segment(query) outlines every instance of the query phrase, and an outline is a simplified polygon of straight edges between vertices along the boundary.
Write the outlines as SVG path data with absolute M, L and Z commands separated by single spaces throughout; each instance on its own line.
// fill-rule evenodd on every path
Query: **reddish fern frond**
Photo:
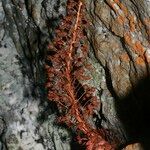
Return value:
M 47 57 L 47 61 L 51 62 L 49 66 L 48 63 L 45 67 L 47 74 L 47 80 L 46 87 L 48 91 L 48 100 L 56 102 L 59 110 L 62 115 L 58 120 L 65 123 L 69 126 L 73 125 L 79 135 L 81 131 L 84 136 L 80 137 L 80 141 L 86 145 L 88 150 L 100 150 L 104 149 L 109 150 L 114 149 L 112 145 L 107 142 L 101 133 L 91 126 L 87 119 L 92 116 L 94 112 L 94 109 L 97 109 L 97 107 L 100 107 L 100 103 L 98 99 L 95 95 L 95 89 L 86 85 L 82 85 L 83 82 L 79 82 L 81 81 L 88 80 L 92 79 L 85 74 L 85 70 L 91 68 L 91 65 L 86 65 L 86 59 L 88 51 L 88 47 L 87 42 L 85 42 L 86 38 L 85 33 L 85 29 L 87 22 L 84 15 L 83 3 L 79 0 L 68 0 L 67 5 L 67 15 L 63 20 L 60 25 L 56 30 L 55 37 L 49 46 L 48 45 L 49 49 Z

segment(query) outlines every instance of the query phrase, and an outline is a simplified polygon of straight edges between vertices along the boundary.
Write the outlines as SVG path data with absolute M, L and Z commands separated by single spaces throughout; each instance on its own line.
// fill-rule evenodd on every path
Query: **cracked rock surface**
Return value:
M 55 125 L 54 126 L 55 113 L 52 113 L 44 97 L 43 93 L 43 80 L 44 72 L 42 75 L 43 69 L 43 64 L 42 60 L 44 55 L 44 47 L 49 37 L 49 30 L 52 30 L 52 28 L 47 26 L 46 20 L 53 19 L 57 24 L 57 19 L 60 13 L 62 15 L 66 12 L 62 5 L 57 12 L 53 12 L 53 7 L 57 5 L 56 1 L 30 1 L 18 0 L 14 1 L 8 0 L 2 0 L 0 3 L 0 149 L 4 150 L 55 150 L 55 149 L 59 150 L 63 149 L 68 150 L 70 149 L 70 137 L 68 132 L 64 129 Z
M 120 135 L 120 139 L 123 143 L 129 141 L 135 141 L 143 143 L 144 150 L 150 147 L 146 145 L 146 141 L 149 141 L 149 132 L 149 122 L 150 118 L 149 117 L 150 113 L 149 108 L 149 97 L 150 99 L 149 90 L 149 74 L 150 68 L 149 64 L 150 52 L 150 10 L 148 6 L 150 5 L 150 1 L 138 0 L 123 0 L 125 1 L 117 0 L 96 0 L 94 1 L 90 0 L 86 2 L 89 20 L 91 24 L 89 31 L 89 40 L 92 46 L 95 56 L 103 69 L 103 73 L 101 75 L 103 78 L 103 80 L 99 81 L 102 92 L 100 97 L 103 104 L 103 113 L 110 125 L 109 126 L 106 122 L 102 122 L 103 126 L 107 126 L 108 128 L 112 128 Z
M 44 88 L 45 76 L 43 67 L 45 55 L 48 43 L 54 36 L 54 29 L 59 23 L 61 17 L 66 15 L 66 0 L 0 0 L 0 150 L 70 150 L 72 138 L 68 130 L 55 124 L 56 112 L 49 105 L 47 101 Z M 102 108 L 103 118 L 101 118 L 102 126 L 113 131 L 120 140 L 120 145 L 125 145 L 129 142 L 133 142 L 141 143 L 145 150 L 149 148 L 150 134 L 149 124 L 150 116 L 149 106 L 150 106 L 150 81 L 149 77 L 150 73 L 150 0 L 82 0 L 85 4 L 87 11 L 87 16 L 90 26 L 88 30 L 88 37 L 90 45 L 89 60 L 96 70 L 92 72 L 93 79 L 91 84 L 97 88 L 100 92 L 99 96 L 102 103 Z M 140 144 L 130 147 L 139 147 L 137 149 L 142 149 Z

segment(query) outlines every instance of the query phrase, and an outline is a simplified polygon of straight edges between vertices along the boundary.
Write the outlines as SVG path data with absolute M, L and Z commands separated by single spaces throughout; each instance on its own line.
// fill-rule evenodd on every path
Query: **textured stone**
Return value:
M 70 141 L 62 140 L 63 135 L 68 140 L 66 130 L 62 128 L 63 133 L 57 126 L 53 127 L 55 115 L 51 116 L 50 114 L 52 113 L 44 95 L 43 87 L 44 79 L 43 67 L 44 49 L 46 46 L 45 44 L 49 39 L 48 27 L 50 29 L 47 25 L 46 19 L 53 17 L 52 13 L 55 13 L 53 6 L 56 6 L 56 1 L 49 1 L 50 4 L 47 5 L 47 10 L 44 8 L 46 1 L 30 1 L 26 2 L 23 0 L 18 1 L 16 0 L 1 0 L 0 3 L 0 137 L 0 149 L 14 150 L 44 150 L 49 149 L 54 150 L 56 146 L 58 150 L 64 149 L 69 150 L 70 148 Z M 56 21 L 52 22 L 55 24 L 58 22 L 60 14 L 65 15 L 65 6 L 61 6 L 60 11 L 56 12 Z M 41 13 L 46 13 L 50 8 L 51 6 L 51 11 L 47 17 L 46 14 L 44 19 Z M 44 116 L 45 120 L 42 120 Z
M 43 67 L 46 49 L 48 44 L 54 36 L 54 31 L 60 20 L 66 13 L 66 0 L 0 0 L 0 137 L 0 149 L 17 150 L 27 150 L 31 149 L 40 150 L 63 150 L 67 150 L 71 149 L 71 135 L 65 128 L 56 126 L 55 122 L 56 114 L 56 109 L 51 107 L 46 99 L 44 87 L 45 79 L 45 75 Z M 133 141 L 144 143 L 149 143 L 150 132 L 148 128 L 149 114 L 149 80 L 145 77 L 149 76 L 150 68 L 150 0 L 148 0 L 97 0 L 82 0 L 85 4 L 87 11 L 86 16 L 89 22 L 88 37 L 90 45 L 90 49 L 88 61 L 93 65 L 94 70 L 87 72 L 94 78 L 88 83 L 97 88 L 97 93 L 102 103 L 102 110 L 96 110 L 97 117 L 95 123 L 98 119 L 102 126 L 112 131 L 120 139 L 120 145 Z M 125 149 L 140 149 L 140 146 L 135 144 Z M 100 115 L 99 111 L 103 113 Z M 144 96 L 141 94 L 146 93 Z
M 88 17 L 91 23 L 89 34 L 89 38 L 96 57 L 104 71 L 100 74 L 104 80 L 101 81 L 100 88 L 103 92 L 100 96 L 100 98 L 103 104 L 103 112 L 108 122 L 103 122 L 103 126 L 107 126 L 107 128 L 111 128 L 115 131 L 120 135 L 120 140 L 125 144 L 129 139 L 131 140 L 135 139 L 140 141 L 140 136 L 146 136 L 142 128 L 142 133 L 138 132 L 138 127 L 140 128 L 141 122 L 147 121 L 146 116 L 142 116 L 140 111 L 145 111 L 149 114 L 150 112 L 146 111 L 143 107 L 144 103 L 140 107 L 141 101 L 137 96 L 140 91 L 136 90 L 142 86 L 144 86 L 145 82 L 141 82 L 149 75 L 149 59 L 148 54 L 150 45 L 149 42 L 149 30 L 148 23 L 150 18 L 149 9 L 148 4 L 149 6 L 149 1 L 130 1 L 126 0 L 122 1 L 118 0 L 94 1 L 91 0 L 86 3 L 88 12 Z M 141 114 L 141 119 L 140 116 L 138 122 L 136 118 Z M 146 105 L 148 100 L 148 99 L 144 101 Z M 136 128 L 136 124 L 140 124 Z M 143 98 L 146 96 L 141 92 L 143 94 Z M 141 84 L 139 86 L 139 80 Z M 123 116 L 127 116 L 124 119 Z M 123 125 L 126 128 L 122 128 Z M 135 134 L 140 134 L 138 135 L 133 135 Z M 130 133 L 127 131 L 130 130 Z M 130 120 L 129 122 L 126 120 Z

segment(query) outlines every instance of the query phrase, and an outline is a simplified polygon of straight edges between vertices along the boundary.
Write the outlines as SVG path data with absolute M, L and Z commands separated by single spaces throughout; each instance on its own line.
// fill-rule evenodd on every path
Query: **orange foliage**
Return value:
M 102 129 L 97 130 L 90 125 L 87 119 L 93 115 L 95 109 L 96 109 L 101 105 L 98 99 L 95 95 L 95 89 L 87 85 L 83 85 L 79 82 L 82 80 L 89 80 L 89 77 L 85 76 L 85 68 L 84 66 L 88 51 L 88 46 L 85 41 L 86 39 L 85 33 L 85 29 L 87 26 L 87 21 L 85 20 L 84 7 L 82 2 L 77 0 L 68 0 L 67 5 L 67 16 L 63 20 L 60 26 L 56 30 L 56 34 L 55 38 L 49 46 L 47 60 L 51 64 L 46 64 L 45 68 L 47 73 L 47 80 L 46 87 L 48 91 L 48 100 L 56 102 L 57 106 L 61 113 L 61 115 L 58 120 L 61 122 L 66 123 L 69 127 L 73 126 L 76 130 L 78 135 L 78 139 L 81 144 L 85 144 L 87 150 L 100 150 L 104 149 L 109 150 L 113 150 L 114 148 L 105 138 L 104 134 L 106 130 Z M 80 133 L 83 133 L 82 138 Z M 91 65 L 87 65 L 86 68 L 88 67 Z

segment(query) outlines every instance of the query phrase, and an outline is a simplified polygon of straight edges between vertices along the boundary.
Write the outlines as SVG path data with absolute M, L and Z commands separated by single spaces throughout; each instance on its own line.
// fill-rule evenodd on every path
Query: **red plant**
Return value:
M 100 106 L 100 102 L 94 94 L 95 89 L 86 85 L 81 84 L 81 80 L 89 80 L 90 78 L 85 75 L 85 68 L 91 66 L 89 65 L 86 66 L 86 59 L 88 51 L 88 45 L 86 42 L 85 28 L 87 25 L 87 21 L 85 20 L 84 9 L 83 3 L 79 0 L 68 0 L 67 5 L 67 15 L 63 20 L 60 25 L 56 30 L 56 34 L 55 38 L 49 46 L 47 60 L 52 63 L 46 65 L 47 79 L 46 87 L 48 91 L 48 99 L 51 101 L 55 101 L 61 114 L 61 118 L 60 116 L 58 121 L 66 123 L 69 127 L 73 126 L 76 130 L 78 134 L 78 140 L 81 144 L 85 144 L 87 150 L 105 150 L 103 149 L 109 150 L 114 149 L 112 145 L 107 142 L 104 137 L 102 130 L 97 130 L 89 123 L 88 118 L 92 117 L 94 110 L 95 109 Z M 80 132 L 82 134 L 82 138 L 81 136 Z

